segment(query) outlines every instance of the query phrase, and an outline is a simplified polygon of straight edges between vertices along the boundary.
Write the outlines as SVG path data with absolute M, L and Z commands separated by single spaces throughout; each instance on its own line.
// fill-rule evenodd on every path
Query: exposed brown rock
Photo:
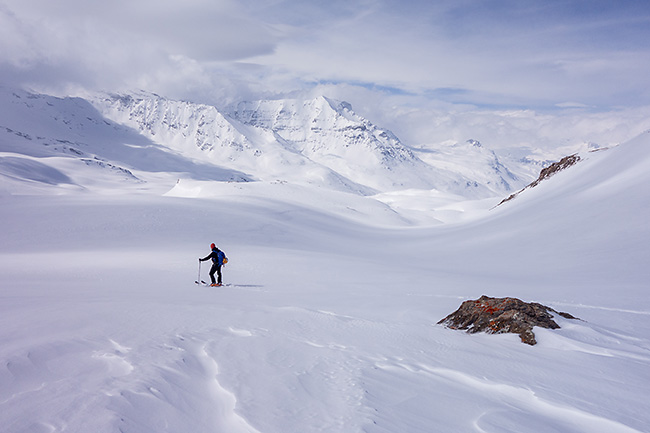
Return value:
M 576 154 L 572 154 L 574 155 L 567 156 L 545 168 L 541 170 L 539 177 L 536 180 L 519 191 L 502 200 L 497 206 L 499 206 L 504 203 L 513 199 L 525 190 L 536 186 L 542 181 L 549 178 L 558 172 L 563 170 L 576 164 L 581 158 Z
M 533 345 L 537 344 L 533 330 L 534 325 L 549 329 L 557 329 L 561 327 L 553 320 L 553 313 L 569 319 L 577 319 L 570 314 L 557 312 L 551 308 L 538 303 L 527 303 L 518 299 L 509 297 L 503 298 L 492 298 L 484 295 L 477 300 L 470 300 L 463 302 L 458 310 L 443 319 L 437 323 L 453 329 L 465 330 L 470 333 L 483 332 L 494 334 L 505 333 L 518 333 L 523 343 Z

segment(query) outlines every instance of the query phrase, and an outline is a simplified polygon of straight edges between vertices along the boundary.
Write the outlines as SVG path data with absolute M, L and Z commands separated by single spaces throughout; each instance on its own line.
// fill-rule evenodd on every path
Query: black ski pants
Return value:
M 222 276 L 221 267 L 222 266 L 217 263 L 213 263 L 209 273 L 209 275 L 211 279 L 211 283 L 213 284 L 217 283 L 222 284 Z M 216 282 L 214 276 L 215 272 L 217 273 L 218 279 Z

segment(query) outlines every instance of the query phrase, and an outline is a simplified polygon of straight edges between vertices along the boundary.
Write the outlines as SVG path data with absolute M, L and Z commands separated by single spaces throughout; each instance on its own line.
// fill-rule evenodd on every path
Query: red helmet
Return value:
M 211 243 L 210 248 L 213 249 L 217 246 L 213 243 Z

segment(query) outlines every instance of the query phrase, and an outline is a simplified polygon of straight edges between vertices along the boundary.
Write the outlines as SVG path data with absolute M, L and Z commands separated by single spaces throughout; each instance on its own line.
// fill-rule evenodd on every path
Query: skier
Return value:
M 211 250 L 210 254 L 204 258 L 199 258 L 199 261 L 206 261 L 212 259 L 213 264 L 211 268 L 209 273 L 211 280 L 210 286 L 213 287 L 222 286 L 222 275 L 221 268 L 223 264 L 227 263 L 228 259 L 226 257 L 224 252 L 218 249 L 213 242 L 210 246 Z M 215 271 L 218 275 L 218 279 L 216 282 L 214 277 Z

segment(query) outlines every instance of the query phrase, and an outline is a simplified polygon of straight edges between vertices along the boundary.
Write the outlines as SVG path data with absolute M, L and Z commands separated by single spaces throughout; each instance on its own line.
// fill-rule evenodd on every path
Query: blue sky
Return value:
M 223 103 L 240 99 L 326 92 L 331 96 L 369 107 L 381 100 L 407 107 L 452 105 L 503 108 L 565 109 L 579 106 L 598 111 L 650 105 L 650 3 L 646 0 L 447 0 L 437 1 L 357 0 L 318 2 L 311 0 L 152 0 L 97 2 L 85 0 L 0 0 L 0 82 L 11 85 L 25 85 L 38 90 L 62 93 L 84 90 L 148 90 L 173 97 Z

